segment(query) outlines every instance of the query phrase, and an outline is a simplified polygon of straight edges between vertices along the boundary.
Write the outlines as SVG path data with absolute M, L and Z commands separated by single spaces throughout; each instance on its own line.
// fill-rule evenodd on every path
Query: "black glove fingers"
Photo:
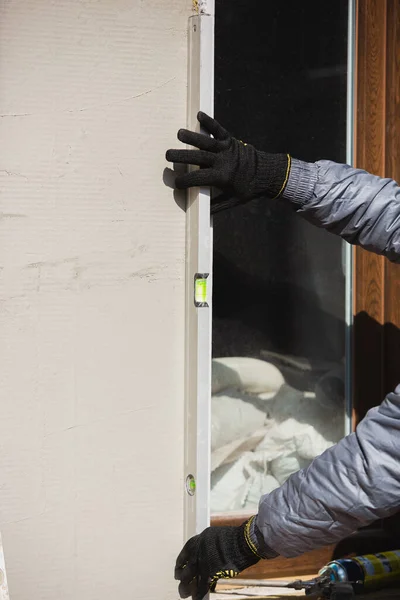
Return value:
M 203 600 L 208 593 L 214 591 L 219 579 L 236 577 L 243 570 L 256 563 L 259 559 L 250 545 L 246 536 L 246 532 L 253 520 L 249 520 L 239 527 L 208 527 L 200 534 L 188 541 L 177 560 L 175 573 L 175 577 L 180 580 L 179 591 L 181 598 L 187 598 L 191 596 L 193 600 Z M 204 172 L 199 171 L 185 175 L 185 177 L 205 174 L 214 176 L 211 169 L 205 169 Z
M 195 170 L 189 173 L 184 174 L 177 177 L 175 181 L 175 185 L 177 189 L 187 189 L 192 187 L 214 186 L 218 187 L 218 173 L 213 169 L 205 169 Z
M 179 596 L 182 598 L 187 598 L 191 597 L 195 598 L 197 593 L 197 583 L 196 578 L 189 583 L 187 584 L 180 583 L 178 589 Z
M 180 580 L 179 588 L 179 593 L 181 598 L 187 598 L 196 595 L 197 589 L 197 574 L 198 570 L 197 566 L 197 562 L 192 561 L 186 564 L 183 569 L 175 569 L 175 578 Z
M 174 576 L 175 580 L 181 580 L 182 574 L 184 570 L 187 566 L 187 562 L 186 564 L 178 565 L 178 563 L 177 562 L 175 568 L 174 572 Z
M 229 133 L 214 119 L 205 113 L 200 111 L 197 116 L 199 122 L 204 129 L 208 132 L 214 136 L 214 138 L 221 141 L 226 140 L 231 137 Z
M 199 535 L 197 535 L 188 540 L 181 551 L 176 560 L 175 569 L 175 574 L 179 570 L 183 570 L 191 562 L 196 561 L 198 541 Z M 180 578 L 179 576 L 175 578 Z
M 180 573 L 178 579 L 180 580 L 181 584 L 186 585 L 190 584 L 196 577 L 198 573 L 197 564 L 193 562 L 192 563 L 188 563 Z M 177 573 L 177 570 L 174 572 Z
M 203 600 L 203 599 L 207 594 L 210 590 L 210 584 L 211 582 L 209 576 L 204 574 L 204 575 L 200 574 L 197 578 L 197 587 L 196 592 L 194 597 L 193 595 L 193 600 Z
M 226 146 L 221 146 L 221 142 L 214 138 L 204 134 L 191 131 L 184 129 L 180 129 L 177 136 L 179 141 L 185 144 L 190 145 L 205 151 L 216 153 L 222 150 Z
M 166 157 L 167 161 L 174 163 L 179 163 L 191 165 L 195 165 L 203 167 L 209 167 L 213 165 L 215 158 L 214 154 L 201 150 L 185 150 L 179 149 L 177 150 L 167 150 Z

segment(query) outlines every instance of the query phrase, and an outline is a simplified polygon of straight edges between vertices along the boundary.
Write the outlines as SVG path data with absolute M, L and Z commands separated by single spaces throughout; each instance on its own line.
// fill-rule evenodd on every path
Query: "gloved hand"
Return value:
M 291 160 L 289 155 L 264 153 L 234 138 L 215 120 L 200 111 L 197 118 L 204 130 L 214 137 L 182 129 L 178 130 L 178 139 L 182 142 L 198 148 L 200 150 L 167 150 L 166 159 L 171 162 L 203 167 L 176 177 L 175 184 L 178 189 L 184 189 L 195 186 L 210 186 L 219 188 L 224 192 L 225 196 L 237 198 L 242 203 L 263 195 L 273 198 L 277 198 L 283 193 L 289 177 Z
M 179 591 L 181 598 L 192 596 L 193 600 L 202 600 L 207 593 L 215 589 L 218 579 L 235 577 L 243 570 L 255 564 L 262 558 L 273 557 L 278 555 L 267 547 L 262 553 L 253 541 L 250 532 L 254 516 L 242 525 L 237 527 L 232 526 L 210 527 L 188 541 L 177 558 L 175 570 L 175 579 L 180 580 Z

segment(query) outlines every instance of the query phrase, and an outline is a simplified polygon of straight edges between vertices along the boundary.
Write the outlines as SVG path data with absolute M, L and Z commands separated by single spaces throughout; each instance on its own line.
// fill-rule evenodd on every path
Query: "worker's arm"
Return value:
M 400 385 L 393 393 L 388 395 L 380 406 L 369 411 L 354 433 L 344 438 L 313 461 L 309 467 L 294 474 L 280 487 L 260 499 L 258 515 L 239 527 L 218 527 L 208 528 L 187 542 L 177 560 L 175 575 L 180 581 L 180 596 L 186 598 L 192 594 L 193 600 L 201 600 L 220 577 L 232 577 L 261 558 L 273 558 L 279 554 L 286 557 L 292 557 L 340 540 L 359 528 L 379 519 L 397 513 L 400 505 Z
M 314 460 L 309 467 L 294 474 L 280 487 L 260 499 L 258 515 L 239 527 L 216 527 L 208 528 L 187 542 L 177 560 L 175 575 L 180 581 L 180 596 L 186 598 L 192 594 L 193 600 L 201 600 L 220 577 L 232 577 L 261 558 L 273 558 L 279 554 L 286 557 L 292 557 L 340 540 L 359 528 L 379 519 L 396 513 L 400 506 L 400 385 L 393 393 L 388 395 L 380 407 L 370 410 L 355 432 L 343 439 Z
M 380 406 L 369 411 L 354 433 L 346 437 L 313 461 L 309 467 L 294 474 L 280 487 L 261 499 L 256 524 L 262 533 L 265 544 L 283 556 L 292 557 L 341 539 L 360 527 L 397 512 L 400 506 L 400 385 L 393 393 L 389 394 Z M 257 549 L 262 554 L 263 543 Z
M 194 599 L 199 600 L 218 577 L 232 575 L 241 570 L 249 559 L 272 558 L 278 554 L 290 557 L 341 539 L 361 526 L 400 510 L 400 385 L 379 407 L 371 410 L 355 432 L 314 460 L 308 468 L 291 476 L 285 484 L 261 499 L 258 515 L 242 528 L 210 528 L 188 542 L 178 559 L 176 575 L 181 581 L 181 595 L 186 598 L 193 590 Z M 214 120 L 200 112 L 198 120 L 211 137 L 181 129 L 177 137 L 184 143 L 196 146 L 200 150 L 171 150 L 166 153 L 169 161 L 203 167 L 176 177 L 176 187 L 183 189 L 195 186 L 214 186 L 244 202 L 260 196 L 268 196 L 280 202 L 290 202 L 294 209 L 311 222 L 341 236 L 348 241 L 386 256 L 392 260 L 400 261 L 400 188 L 394 181 L 379 178 L 348 166 L 326 161 L 311 164 L 292 159 L 288 156 L 264 153 L 233 138 Z M 246 544 L 242 545 L 244 530 Z M 228 537 L 236 541 L 227 543 Z
M 244 202 L 260 196 L 268 196 L 278 202 L 289 202 L 297 212 L 314 224 L 341 236 L 350 243 L 359 245 L 369 250 L 386 256 L 393 261 L 400 261 L 400 188 L 393 180 L 380 178 L 363 171 L 329 161 L 320 161 L 316 163 L 305 163 L 284 154 L 272 154 L 259 151 L 250 145 L 246 145 L 234 138 L 214 120 L 200 112 L 198 118 L 204 130 L 214 137 L 183 130 L 178 131 L 178 138 L 184 143 L 196 146 L 200 150 L 169 150 L 166 155 L 168 160 L 189 165 L 197 165 L 203 168 L 176 177 L 176 186 L 183 189 L 194 186 L 212 186 L 221 189 L 228 198 L 223 204 L 225 208 L 237 203 L 234 198 Z
M 293 159 L 291 165 L 289 179 L 283 194 L 283 199 L 290 202 L 298 213 L 314 224 L 342 237 L 347 241 L 379 254 L 384 255 L 394 262 L 400 261 L 400 187 L 395 181 L 378 177 L 349 166 L 328 161 L 320 161 L 316 163 L 307 163 Z

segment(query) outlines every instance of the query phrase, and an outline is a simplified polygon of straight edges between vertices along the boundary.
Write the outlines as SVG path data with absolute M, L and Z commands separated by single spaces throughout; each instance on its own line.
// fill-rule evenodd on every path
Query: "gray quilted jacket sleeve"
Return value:
M 360 245 L 366 249 L 385 256 L 395 262 L 400 262 L 400 186 L 391 179 L 383 179 L 352 167 L 328 161 L 320 161 L 316 163 L 309 163 L 293 160 L 290 176 L 284 195 L 291 203 L 297 212 L 314 224 L 340 236 L 352 244 Z
M 270 549 L 286 557 L 294 557 L 302 553 L 339 540 L 357 529 L 385 516 L 389 516 L 400 509 L 400 385 L 379 406 L 369 411 L 354 433 L 343 439 L 314 460 L 309 467 L 294 474 L 279 488 L 261 498 L 255 525 L 257 532 L 254 538 L 262 555 L 271 556 Z M 362 171 L 327 161 L 311 164 L 294 161 L 285 196 L 294 205 L 295 209 L 313 223 L 341 236 L 348 241 L 386 256 L 395 261 L 400 261 L 400 188 L 394 181 L 376 177 Z

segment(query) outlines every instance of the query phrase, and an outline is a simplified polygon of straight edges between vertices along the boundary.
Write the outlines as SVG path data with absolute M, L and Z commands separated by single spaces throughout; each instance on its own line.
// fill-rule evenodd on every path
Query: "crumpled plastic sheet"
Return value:
M 275 366 L 260 360 L 243 357 L 229 358 L 213 360 L 212 397 L 212 451 L 211 512 L 242 511 L 257 509 L 260 497 L 268 493 L 286 481 L 291 474 L 308 466 L 313 459 L 335 443 L 343 436 L 344 419 L 343 402 L 337 394 L 331 393 L 333 379 L 325 375 L 315 387 L 315 392 L 297 390 L 286 384 L 281 373 Z M 333 376 L 340 377 L 341 370 Z

